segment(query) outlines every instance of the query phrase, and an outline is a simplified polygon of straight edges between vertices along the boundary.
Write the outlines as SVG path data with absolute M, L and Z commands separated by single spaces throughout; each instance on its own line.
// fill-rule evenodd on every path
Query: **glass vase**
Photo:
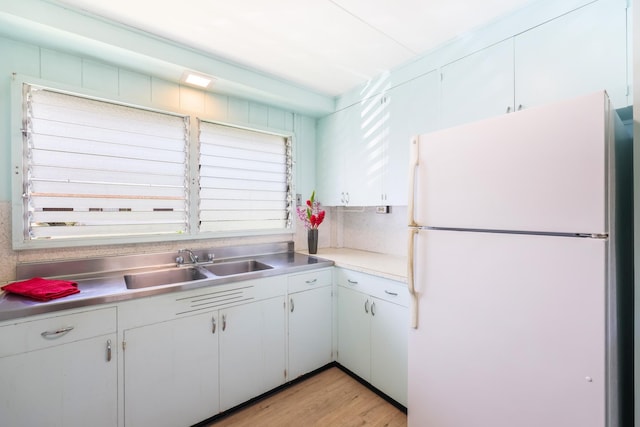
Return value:
M 318 230 L 319 229 L 315 228 L 313 229 L 309 229 L 308 232 L 308 250 L 309 254 L 316 254 L 317 252 L 318 238 Z

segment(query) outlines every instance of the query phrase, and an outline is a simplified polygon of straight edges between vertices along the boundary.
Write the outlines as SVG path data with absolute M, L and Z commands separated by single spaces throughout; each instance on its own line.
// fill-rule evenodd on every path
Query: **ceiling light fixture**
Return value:
M 185 83 L 189 84 L 203 88 L 208 88 L 213 80 L 213 78 L 198 74 L 191 72 L 186 72 L 184 79 L 183 79 Z

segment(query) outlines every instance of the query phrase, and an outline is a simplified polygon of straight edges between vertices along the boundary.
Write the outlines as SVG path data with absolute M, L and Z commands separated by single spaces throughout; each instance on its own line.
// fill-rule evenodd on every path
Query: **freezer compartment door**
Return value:
M 409 329 L 409 374 L 408 419 L 410 427 L 542 427 L 605 427 L 605 352 L 606 241 L 580 238 L 420 230 L 416 247 L 416 290 L 418 294 L 418 329 Z
M 608 98 L 603 91 L 589 96 L 517 112 L 420 136 L 411 145 L 418 162 L 413 179 L 415 207 L 413 211 L 415 224 L 430 227 L 572 233 L 607 233 L 607 160 L 609 147 L 607 143 Z

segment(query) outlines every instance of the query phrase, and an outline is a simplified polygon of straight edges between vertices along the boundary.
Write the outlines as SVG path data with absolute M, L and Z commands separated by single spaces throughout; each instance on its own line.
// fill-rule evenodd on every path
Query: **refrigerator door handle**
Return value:
M 407 273 L 408 289 L 411 299 L 410 326 L 416 330 L 418 327 L 418 296 L 415 289 L 414 272 L 414 256 L 415 236 L 419 233 L 419 229 L 410 227 L 409 232 L 408 264 Z
M 416 173 L 419 163 L 419 137 L 417 136 L 411 139 L 410 156 L 409 183 L 408 204 L 409 226 L 413 227 L 417 226 L 415 219 L 415 212 L 414 208 L 415 196 Z

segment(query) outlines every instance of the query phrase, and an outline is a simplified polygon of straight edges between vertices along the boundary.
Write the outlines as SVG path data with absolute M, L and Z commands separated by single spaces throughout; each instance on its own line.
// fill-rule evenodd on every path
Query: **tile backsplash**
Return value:
M 407 206 L 392 206 L 389 213 L 383 214 L 376 213 L 375 207 L 355 208 L 335 208 L 341 221 L 339 233 L 342 237 L 341 247 L 364 250 L 406 257 L 408 240 L 407 223 Z

